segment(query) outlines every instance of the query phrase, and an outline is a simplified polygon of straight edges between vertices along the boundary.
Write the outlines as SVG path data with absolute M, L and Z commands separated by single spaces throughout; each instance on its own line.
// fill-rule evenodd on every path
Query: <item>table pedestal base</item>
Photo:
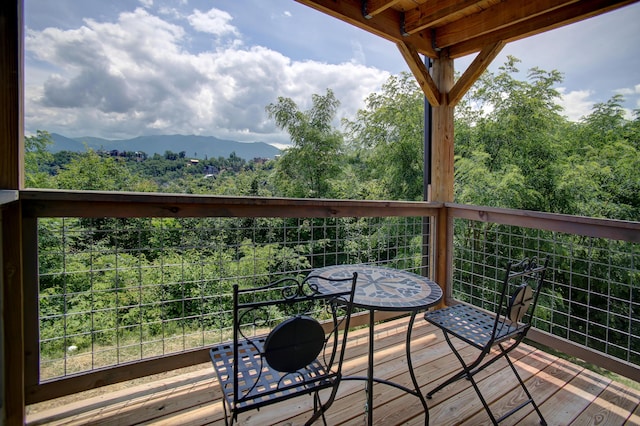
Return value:
M 374 377 L 374 336 L 375 310 L 371 309 L 369 312 L 369 350 L 367 372 L 367 376 L 353 376 L 343 377 L 343 380 L 361 380 L 366 381 L 366 389 L 367 400 L 365 404 L 365 410 L 367 417 L 367 425 L 373 425 L 373 386 L 374 382 L 394 387 L 417 397 L 420 401 L 424 409 L 425 417 L 425 426 L 429 424 L 429 416 L 427 403 L 425 398 L 422 394 L 413 369 L 411 355 L 411 338 L 413 326 L 417 311 L 412 311 L 408 327 L 406 342 L 406 354 L 408 369 L 413 385 L 413 389 L 407 387 L 389 380 L 382 379 Z

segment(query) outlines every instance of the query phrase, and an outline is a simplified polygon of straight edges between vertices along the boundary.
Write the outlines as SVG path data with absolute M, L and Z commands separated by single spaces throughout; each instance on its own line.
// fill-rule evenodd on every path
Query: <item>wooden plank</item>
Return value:
M 573 3 L 577 0 L 538 0 L 534 2 L 523 2 L 519 0 L 506 0 L 475 14 L 470 15 L 451 23 L 437 28 L 435 38 L 437 46 L 443 48 L 451 46 L 505 27 L 515 27 L 519 29 L 519 23 L 530 18 L 558 8 L 568 3 Z
M 432 108 L 433 116 L 431 170 L 431 194 L 433 201 L 444 202 L 453 202 L 454 169 L 453 171 L 454 157 L 453 141 L 454 108 L 445 103 Z M 454 71 L 453 60 L 446 58 L 439 58 L 433 61 L 433 78 L 441 93 L 449 93 L 454 84 Z
M 395 43 L 405 41 L 415 46 L 421 53 L 434 58 L 438 56 L 432 46 L 430 33 L 421 33 L 405 36 L 401 33 L 402 13 L 392 8 L 388 8 L 381 12 L 371 19 L 367 19 L 362 13 L 362 0 L 295 0 L 298 2 L 376 35 L 386 39 Z
M 640 405 L 638 405 L 638 406 L 635 410 L 630 416 L 625 425 L 640 425 Z
M 213 374 L 209 363 L 201 364 L 201 369 L 173 376 L 151 377 L 151 381 L 133 386 L 125 384 L 103 387 L 100 391 L 92 390 L 59 401 L 57 406 L 53 403 L 45 403 L 39 405 L 54 405 L 50 409 L 40 409 L 36 406 L 31 409 L 27 417 L 28 423 L 33 425 L 40 424 L 48 424 L 71 417 L 79 416 L 95 410 L 102 411 L 105 407 L 123 405 L 130 401 L 149 395 L 154 395 L 168 389 L 173 389 L 206 380 L 211 380 Z
M 575 419 L 574 423 L 582 425 L 622 425 L 630 416 L 633 411 L 640 403 L 640 392 L 623 385 L 616 383 L 610 383 L 604 391 Z
M 484 47 L 465 71 L 455 84 L 449 93 L 448 98 L 449 105 L 453 106 L 457 105 L 467 92 L 486 69 L 502 50 L 505 44 L 502 40 Z
M 446 210 L 451 217 L 486 222 L 525 227 L 593 237 L 613 239 L 634 242 L 640 242 L 640 222 L 592 218 L 540 212 L 479 206 L 462 205 L 450 203 L 445 203 Z
M 24 334 L 24 306 L 22 254 L 23 243 L 22 238 L 22 214 L 20 202 L 6 205 L 0 214 L 0 250 L 1 272 L 0 284 L 2 311 L 2 344 L 0 348 L 3 352 L 1 359 L 3 372 L 2 405 L 5 418 L 0 422 L 9 425 L 24 425 L 25 409 L 26 402 L 24 390 L 25 362 L 24 357 L 25 353 Z
M 431 182 L 430 201 L 446 202 L 453 202 L 454 192 L 454 142 L 453 137 L 454 115 L 454 108 L 449 106 L 446 102 L 432 109 L 432 121 L 431 174 Z M 444 209 L 439 214 L 436 221 L 435 240 L 435 280 L 443 289 L 443 294 L 447 295 L 450 287 L 453 265 L 452 259 L 453 249 L 453 221 L 449 220 Z M 442 93 L 448 93 L 453 86 L 454 78 L 453 60 L 443 57 L 433 61 L 433 77 Z
M 381 13 L 400 2 L 402 0 L 363 0 L 363 14 L 366 19 L 370 19 L 377 15 Z
M 22 218 L 22 233 L 21 240 L 24 248 L 23 253 L 23 281 L 22 288 L 24 299 L 23 305 L 24 312 L 23 329 L 24 361 L 25 365 L 24 382 L 24 389 L 35 386 L 39 383 L 40 369 L 40 353 L 39 292 L 38 233 L 37 218 Z
M 149 420 L 161 415 L 167 415 L 173 412 L 178 412 L 193 407 L 192 403 L 183 404 L 180 399 L 174 400 L 173 395 L 180 389 L 188 389 L 206 380 L 208 387 L 215 389 L 215 395 L 207 398 L 221 398 L 217 383 L 211 383 L 214 373 L 208 362 L 202 365 L 210 367 L 203 372 L 199 371 L 175 378 L 159 379 L 153 382 L 118 391 L 87 400 L 83 400 L 73 404 L 65 404 L 64 408 L 57 408 L 29 416 L 29 424 L 51 424 L 72 416 L 78 424 L 91 423 L 93 418 L 100 417 L 102 422 L 107 420 L 122 423 L 131 424 L 135 418 L 136 422 Z M 381 350 L 390 347 L 397 348 L 404 341 L 406 334 L 407 318 L 394 321 L 390 321 L 377 325 L 376 336 Z M 366 360 L 368 328 L 361 328 L 350 333 L 350 344 L 354 343 L 356 347 L 349 349 L 347 362 L 345 368 L 351 365 L 359 369 Z M 437 341 L 431 328 L 423 320 L 423 324 L 414 328 L 414 337 L 419 341 L 423 341 L 425 335 L 430 336 L 426 340 Z M 198 400 L 197 406 L 203 402 Z M 153 399 L 148 398 L 153 394 Z
M 436 214 L 442 203 L 399 201 L 366 201 L 274 198 L 258 197 L 230 197 L 194 195 L 86 191 L 27 190 L 20 192 L 20 199 L 24 201 L 24 214 L 28 217 L 105 217 L 105 211 L 109 212 L 109 217 L 293 217 L 357 217 L 416 216 L 430 216 Z
M 381 387 L 380 393 L 374 401 L 380 401 L 375 406 L 374 418 L 378 424 L 424 424 L 423 408 L 416 398 L 391 387 Z M 447 357 L 421 366 L 415 371 L 423 393 L 429 390 L 461 369 L 459 362 L 449 349 Z M 440 404 L 446 404 L 459 393 L 470 387 L 470 382 L 462 380 L 447 387 L 436 394 L 433 399 L 427 401 L 430 411 L 430 424 L 440 424 L 432 421 L 434 408 Z M 462 357 L 471 358 L 478 355 L 477 349 L 467 346 L 460 351 Z M 401 375 L 393 379 L 406 385 L 410 384 L 409 377 L 406 372 L 400 371 Z M 527 355 L 533 348 L 528 348 L 522 351 L 514 351 L 514 359 Z M 476 376 L 480 378 L 489 376 L 495 371 L 493 366 Z
M 131 401 L 120 407 L 114 407 L 109 410 L 104 409 L 94 412 L 94 416 L 87 418 L 79 418 L 73 423 L 78 426 L 93 424 L 140 424 L 174 413 L 180 413 L 193 407 L 219 400 L 222 396 L 212 371 L 209 380 L 199 382 L 177 388 L 169 388 L 153 395 L 147 395 Z M 222 415 L 222 407 L 219 403 L 220 413 Z M 107 417 L 109 422 L 104 422 Z
M 518 368 L 531 372 L 535 371 L 535 375 L 522 375 L 527 387 L 538 405 L 548 399 L 559 388 L 544 379 L 545 374 L 565 382 L 571 380 L 578 372 L 574 369 L 564 368 L 564 363 L 558 363 L 558 358 L 542 351 L 535 351 L 517 362 Z M 498 416 L 517 406 L 528 399 L 521 387 L 516 387 L 515 391 L 504 395 L 492 403 L 490 406 L 494 415 Z M 513 425 L 534 410 L 529 404 L 503 421 L 501 425 Z M 470 424 L 477 425 L 492 425 L 491 421 L 485 410 L 481 410 L 466 421 Z
M 405 393 L 393 387 L 382 385 L 374 385 L 373 415 L 375 424 L 409 424 L 413 421 L 423 425 L 425 418 L 422 405 L 416 397 Z M 449 356 L 441 358 L 415 369 L 416 377 L 421 386 L 422 391 L 435 386 L 435 381 L 444 379 L 460 369 L 459 363 L 452 357 L 448 346 L 446 346 Z M 399 374 L 392 377 L 393 381 L 411 389 L 412 385 L 408 371 L 397 370 Z M 356 417 L 344 424 L 356 425 L 361 418 Z M 432 401 L 427 401 L 430 411 L 433 405 Z M 462 352 L 468 355 L 472 352 L 464 350 Z M 429 422 L 433 425 L 438 423 Z
M 22 115 L 23 101 L 23 48 L 22 44 L 23 32 L 23 2 L 18 0 L 7 0 L 0 3 L 0 82 L 3 82 L 0 86 L 0 190 L 17 190 L 24 187 L 24 170 L 23 119 Z
M 0 214 L 0 309 L 2 313 L 2 321 L 0 335 L 0 363 L 2 382 L 0 386 L 0 423 L 8 425 L 23 425 L 25 416 L 24 377 L 23 313 L 22 306 L 23 297 L 22 288 L 22 250 L 21 231 L 22 211 L 19 203 L 4 204 L 7 200 L 7 193 L 3 193 L 3 210 Z M 23 103 L 23 77 L 24 73 L 23 64 L 23 0 L 4 0 L 0 5 L 0 190 L 17 191 L 24 186 Z
M 455 364 L 451 351 L 439 332 L 434 335 L 432 333 L 425 335 L 431 339 L 429 346 L 421 346 L 419 341 L 412 345 L 413 351 L 412 359 L 417 378 L 419 383 L 428 383 L 439 378 L 453 373 L 460 366 Z M 365 416 L 364 406 L 366 398 L 364 391 L 364 382 L 358 381 L 344 381 L 340 387 L 339 398 L 334 404 L 327 415 L 328 424 L 360 424 Z M 401 351 L 396 351 L 396 358 L 376 359 L 375 370 L 376 377 L 380 377 L 396 381 L 406 386 L 410 385 L 409 377 L 406 371 L 406 363 L 402 354 L 404 348 L 401 341 L 399 343 Z M 384 405 L 384 401 L 380 402 L 380 396 L 389 395 L 385 392 L 392 388 L 386 385 L 374 384 L 374 421 L 377 413 L 388 410 Z M 349 375 L 359 375 L 364 376 L 366 372 L 366 359 L 364 356 L 357 370 L 346 370 Z M 289 419 L 292 424 L 300 424 L 304 422 L 304 415 Z M 419 404 L 417 398 L 407 395 L 405 401 Z M 463 349 L 462 353 L 468 353 Z M 461 349 L 466 347 L 462 344 Z
M 426 2 L 406 12 L 404 22 L 404 32 L 408 34 L 414 34 L 421 31 L 438 26 L 445 21 L 459 18 L 472 13 L 481 11 L 477 4 L 477 0 L 443 0 L 436 2 L 432 1 Z
M 169 416 L 165 416 L 145 422 L 144 424 L 148 426 L 173 426 L 177 425 L 184 426 L 220 425 L 224 425 L 224 412 L 220 401 L 218 400 L 195 406 L 188 410 L 173 414 Z
M 484 46 L 502 40 L 509 42 L 518 40 L 587 19 L 622 7 L 637 1 L 638 0 L 583 0 L 543 14 L 535 16 L 522 22 L 515 26 L 509 26 L 460 42 L 448 48 L 449 56 L 453 58 L 459 58 L 478 51 Z
M 203 363 L 209 360 L 208 350 L 204 348 L 178 354 L 149 359 L 98 370 L 88 373 L 75 376 L 71 376 L 38 385 L 25 386 L 26 400 L 28 405 L 81 392 L 85 390 L 148 376 Z
M 208 348 L 203 348 L 182 353 L 149 359 L 102 369 L 80 375 L 72 376 L 45 383 L 39 384 L 33 379 L 26 383 L 25 387 L 26 393 L 26 403 L 32 404 L 81 392 L 85 390 L 118 383 L 195 365 L 209 361 Z M 386 320 L 402 313 L 381 312 L 376 314 L 376 320 Z M 363 319 L 368 318 L 368 314 L 355 316 L 354 327 L 363 324 Z M 32 373 L 37 374 L 37 371 Z
M 202 365 L 205 370 L 196 370 L 174 377 L 162 378 L 154 382 L 125 388 L 79 401 L 49 410 L 49 414 L 55 410 L 59 410 L 60 417 L 48 417 L 44 413 L 29 415 L 27 425 L 32 426 L 39 424 L 106 425 L 127 424 L 200 426 L 224 424 L 221 396 L 209 363 Z M 565 424 L 564 420 L 570 418 L 582 419 L 582 412 L 598 414 L 608 400 L 612 405 L 608 407 L 613 411 L 621 404 L 630 413 L 637 402 L 638 394 L 621 385 L 601 385 L 611 390 L 611 397 L 606 391 L 582 404 L 571 403 L 584 397 L 586 388 L 592 387 L 591 379 L 585 381 L 583 368 L 523 344 L 513 352 L 513 358 L 535 399 L 543 402 L 543 412 L 551 424 Z M 423 321 L 417 323 L 412 341 L 414 368 L 423 391 L 430 389 L 460 367 L 437 328 Z M 468 381 L 462 380 L 443 389 L 428 402 L 432 415 L 431 424 L 446 425 L 461 424 L 486 425 L 488 418 Z M 404 345 L 407 318 L 380 323 L 376 335 L 376 374 L 403 384 L 411 383 L 404 360 Z M 374 384 L 375 424 L 395 424 L 424 425 L 422 407 L 414 396 L 405 394 L 392 387 Z M 312 399 L 301 397 L 258 411 L 252 411 L 240 416 L 239 423 L 247 426 L 271 424 L 301 424 L 307 419 L 312 408 Z M 328 423 L 334 425 L 361 425 L 364 417 L 364 383 L 360 381 L 344 381 L 341 385 L 335 402 L 327 414 Z M 512 406 L 524 398 L 522 391 L 505 394 L 516 380 L 501 360 L 477 376 L 482 389 L 489 389 L 488 396 L 497 412 Z M 362 328 L 352 332 L 345 364 L 345 373 L 352 375 L 364 375 L 366 370 L 368 329 Z M 519 423 L 524 418 L 522 424 L 538 424 L 537 417 L 528 417 L 530 407 L 505 420 L 504 425 Z M 553 409 L 555 399 L 560 392 L 567 392 L 564 403 L 567 414 L 556 418 Z M 478 350 L 461 344 L 461 352 L 466 358 L 476 354 Z M 609 424 L 623 424 L 611 415 Z M 638 420 L 631 413 L 630 421 Z M 593 391 L 586 390 L 586 395 L 592 395 Z
M 432 106 L 437 106 L 441 104 L 441 93 L 429 73 L 429 71 L 425 65 L 419 57 L 417 50 L 411 45 L 405 42 L 398 42 L 397 46 L 406 62 L 413 74 L 427 99 Z
M 434 404 L 434 409 L 430 410 L 430 424 L 461 424 L 467 417 L 472 416 L 484 409 L 475 391 L 467 380 L 460 380 L 445 388 L 434 395 L 432 401 L 439 401 L 439 405 Z M 476 379 L 484 397 L 490 403 L 502 395 L 514 389 L 518 385 L 512 371 L 505 364 L 504 360 L 495 363 L 476 375 Z M 522 347 L 517 350 L 525 351 L 528 347 Z M 518 359 L 514 353 L 514 358 Z
M 605 354 L 568 340 L 536 329 L 531 329 L 528 337 L 532 340 L 565 353 L 593 364 L 631 379 L 640 383 L 640 366 L 635 364 L 611 357 Z
M 611 380 L 588 370 L 584 369 L 568 383 L 564 382 L 561 383 L 562 387 L 550 398 L 539 405 L 544 416 L 549 419 L 553 419 L 554 424 L 570 425 L 578 415 L 590 405 L 603 391 L 609 384 Z M 538 419 L 536 413 L 532 412 L 522 420 L 528 424 Z

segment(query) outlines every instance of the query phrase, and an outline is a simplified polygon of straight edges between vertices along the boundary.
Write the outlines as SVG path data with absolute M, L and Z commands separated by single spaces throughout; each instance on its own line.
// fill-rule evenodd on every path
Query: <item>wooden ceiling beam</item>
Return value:
M 405 42 L 399 42 L 397 45 L 403 57 L 414 75 L 426 98 L 432 106 L 438 106 L 441 104 L 442 96 L 436 84 L 432 78 L 427 67 L 421 59 L 415 47 Z
M 438 2 L 430 2 L 424 3 L 416 8 L 409 10 L 405 12 L 403 28 L 405 34 L 414 34 L 423 30 L 437 26 L 446 20 L 451 19 L 460 14 L 467 14 L 474 10 L 478 12 L 482 10 L 477 7 L 477 0 L 446 0 Z
M 451 58 L 457 58 L 481 51 L 483 47 L 502 41 L 509 42 L 521 39 L 580 21 L 604 13 L 611 11 L 636 2 L 638 0 L 583 0 L 537 16 L 519 23 L 515 26 L 509 26 L 453 45 L 448 48 L 448 53 Z
M 435 45 L 439 48 L 445 48 L 505 28 L 519 28 L 523 22 L 564 6 L 578 0 L 539 0 L 527 2 L 520 0 L 507 0 L 480 12 L 441 26 L 435 30 Z
M 477 56 L 457 81 L 448 94 L 448 105 L 453 106 L 457 105 L 466 93 L 470 89 L 480 76 L 488 67 L 501 51 L 506 44 L 505 42 L 499 40 L 499 42 L 486 46 Z
M 370 19 L 386 10 L 400 2 L 402 0 L 362 0 L 363 6 L 363 14 L 366 19 Z
M 525 2 L 518 0 L 435 0 L 423 2 L 404 0 L 295 0 L 300 3 L 395 43 L 405 43 L 414 47 L 418 52 L 431 58 L 438 58 L 442 52 L 453 59 L 482 51 L 486 47 L 502 41 L 508 42 L 518 40 L 598 15 L 634 3 L 639 0 L 540 0 Z
M 424 32 L 407 36 L 403 36 L 401 32 L 402 17 L 402 13 L 390 7 L 379 13 L 371 19 L 366 19 L 362 12 L 362 5 L 361 0 L 296 0 L 297 2 L 305 5 L 362 29 L 386 39 L 395 43 L 406 42 L 412 45 L 421 53 L 433 58 L 438 57 L 438 53 L 433 49 L 430 33 Z

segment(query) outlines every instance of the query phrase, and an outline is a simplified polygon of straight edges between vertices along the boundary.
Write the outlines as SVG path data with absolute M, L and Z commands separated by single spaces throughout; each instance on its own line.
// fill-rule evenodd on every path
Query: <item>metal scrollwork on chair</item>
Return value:
M 342 376 L 342 366 L 357 277 L 355 272 L 351 278 L 329 280 L 320 276 L 313 276 L 314 280 L 350 281 L 349 289 L 332 293 L 320 293 L 317 286 L 309 283 L 310 276 L 300 281 L 293 278 L 284 278 L 266 286 L 240 289 L 236 284 L 233 289 L 233 340 L 210 348 L 210 356 L 222 390 L 226 425 L 237 421 L 239 413 L 259 408 L 305 394 L 313 394 L 314 410 L 307 424 L 311 424 L 321 416 L 325 421 L 324 414 L 333 402 Z M 330 394 L 323 403 L 319 393 L 323 389 L 331 389 Z

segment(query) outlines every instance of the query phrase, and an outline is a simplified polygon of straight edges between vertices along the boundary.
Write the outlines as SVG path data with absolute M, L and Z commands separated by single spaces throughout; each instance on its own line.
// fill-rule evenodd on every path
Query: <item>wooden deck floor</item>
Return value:
M 28 425 L 188 425 L 224 425 L 223 414 L 218 387 L 210 364 L 204 364 L 171 377 L 163 377 L 147 383 L 127 384 L 114 388 L 95 390 L 88 394 L 28 407 Z M 550 425 L 640 425 L 640 392 L 530 346 L 522 345 L 513 354 L 518 369 Z M 424 321 L 416 321 L 412 342 L 414 367 L 423 392 L 428 391 L 453 372 L 459 365 L 438 331 Z M 491 424 L 468 380 L 463 380 L 445 388 L 428 401 L 431 425 L 478 425 Z M 405 318 L 376 326 L 376 376 L 408 384 L 409 380 L 404 353 L 404 341 L 407 323 Z M 424 425 L 424 416 L 421 405 L 415 396 L 404 394 L 390 386 L 374 385 L 374 420 L 376 425 Z M 497 415 L 522 401 L 523 393 L 517 389 L 515 379 L 503 360 L 478 375 L 480 386 Z M 328 425 L 361 425 L 365 423 L 364 409 L 364 384 L 359 381 L 343 381 L 337 399 L 326 416 Z M 241 416 L 239 425 L 303 424 L 309 415 L 311 398 L 302 397 Z M 364 375 L 366 364 L 367 329 L 352 331 L 345 367 L 347 374 Z M 502 424 L 539 425 L 538 420 L 529 405 Z M 471 354 L 471 347 L 462 351 Z

